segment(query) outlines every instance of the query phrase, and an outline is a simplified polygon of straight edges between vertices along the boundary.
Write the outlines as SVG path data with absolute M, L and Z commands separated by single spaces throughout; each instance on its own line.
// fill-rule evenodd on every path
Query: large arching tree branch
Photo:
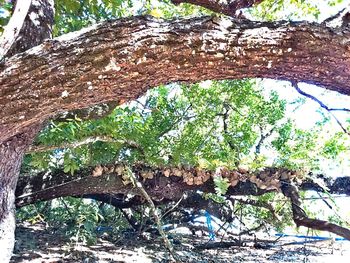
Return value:
M 249 173 L 241 173 L 237 171 L 230 171 L 223 168 L 216 171 L 209 171 L 196 168 L 161 167 L 156 168 L 140 164 L 131 167 L 137 177 L 143 181 L 143 185 L 149 196 L 156 202 L 166 202 L 179 200 L 184 192 L 191 191 L 215 192 L 215 186 L 212 179 L 216 176 L 227 177 L 230 183 L 227 195 L 260 195 L 273 191 L 282 191 L 285 196 L 292 200 L 293 218 L 297 226 L 303 226 L 335 233 L 344 237 L 350 239 L 349 230 L 329 222 L 310 218 L 299 208 L 301 204 L 297 190 L 292 183 L 299 175 L 294 172 L 285 169 L 269 168 L 259 172 Z M 143 195 L 127 181 L 126 171 L 123 164 L 85 168 L 78 171 L 72 176 L 59 170 L 48 173 L 41 173 L 35 176 L 24 176 L 20 178 L 16 191 L 16 206 L 19 207 L 39 201 L 50 200 L 54 198 L 67 196 L 88 197 L 97 197 L 103 200 L 103 195 L 122 195 L 133 194 L 137 196 Z M 350 179 L 347 177 L 325 182 L 331 193 L 341 193 L 350 194 Z M 307 179 L 299 185 L 300 189 L 323 191 L 318 185 Z M 113 203 L 119 205 L 123 204 L 113 198 Z
M 24 175 L 20 177 L 16 191 L 16 206 L 19 207 L 38 201 L 48 200 L 59 197 L 70 196 L 79 196 L 95 194 L 124 194 L 131 190 L 132 185 L 123 183 L 123 164 L 111 165 L 83 168 L 75 172 L 74 176 L 59 169 L 51 172 L 42 172 L 35 175 Z M 201 190 L 209 192 L 214 192 L 214 186 L 210 178 L 215 177 L 215 172 L 192 168 L 165 167 L 157 168 L 141 164 L 133 166 L 133 171 L 146 180 L 146 188 L 154 199 L 161 199 L 176 200 L 180 198 L 184 191 L 193 190 Z M 271 191 L 279 191 L 281 185 L 280 181 L 293 179 L 298 176 L 294 171 L 278 168 L 267 168 L 263 171 L 246 174 L 238 171 L 227 171 L 227 176 L 230 180 L 232 187 L 228 193 L 232 195 L 261 195 Z M 317 180 L 305 179 L 297 186 L 302 190 L 309 190 L 321 192 L 325 190 L 316 181 L 321 180 L 331 194 L 341 194 L 350 195 L 350 177 L 339 177 L 335 179 L 326 178 L 322 175 L 317 176 L 313 175 Z M 166 185 L 166 189 L 160 187 Z M 230 178 L 235 175 L 235 179 Z
M 39 122 L 62 111 L 68 111 L 104 102 L 117 100 L 121 103 L 138 97 L 151 87 L 175 81 L 196 82 L 207 79 L 236 79 L 248 77 L 261 77 L 312 83 L 350 95 L 350 53 L 349 48 L 350 32 L 302 22 L 287 22 L 263 23 L 246 21 L 240 22 L 208 17 L 182 20 L 164 21 L 148 17 L 134 17 L 101 24 L 77 33 L 70 34 L 45 43 L 26 52 L 10 58 L 0 69 L 0 142 L 12 136 L 28 125 Z

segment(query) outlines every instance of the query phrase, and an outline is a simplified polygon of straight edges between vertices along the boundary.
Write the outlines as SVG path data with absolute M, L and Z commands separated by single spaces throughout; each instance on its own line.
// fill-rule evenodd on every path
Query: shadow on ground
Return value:
M 11 262 L 53 263 L 64 262 L 81 262 L 85 263 L 106 262 L 138 262 L 142 263 L 155 262 L 172 262 L 163 246 L 162 240 L 156 236 L 138 236 L 128 235 L 117 240 L 109 241 L 105 238 L 99 238 L 96 245 L 90 246 L 70 241 L 67 237 L 58 234 L 50 229 L 46 229 L 44 225 L 38 224 L 34 225 L 21 225 L 16 228 L 16 246 Z M 296 240 L 290 238 L 282 238 L 275 242 L 276 238 L 272 237 L 259 240 L 258 244 L 248 237 L 244 237 L 242 246 L 233 246 L 222 248 L 204 249 L 205 245 L 210 243 L 207 236 L 196 236 L 183 234 L 179 235 L 173 234 L 172 239 L 175 249 L 183 262 L 209 263 L 245 262 L 315 262 L 319 263 L 324 262 L 348 263 L 350 254 L 350 241 L 332 243 L 328 242 L 316 242 L 300 244 L 288 244 Z M 233 237 L 223 238 L 226 245 L 233 243 Z M 216 242 L 211 245 L 219 245 L 221 240 L 217 238 Z

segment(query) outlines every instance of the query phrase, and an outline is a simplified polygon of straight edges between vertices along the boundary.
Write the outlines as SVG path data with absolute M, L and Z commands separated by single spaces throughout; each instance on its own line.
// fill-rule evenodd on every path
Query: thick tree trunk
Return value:
M 9 261 L 12 253 L 14 242 L 15 216 L 14 212 L 15 208 L 14 201 L 15 197 L 14 193 L 23 156 L 23 155 L 39 130 L 42 120 L 27 126 L 24 129 L 18 130 L 4 140 L 0 140 L 0 246 L 1 250 L 0 255 L 0 261 L 5 263 Z M 10 57 L 42 43 L 44 39 L 52 38 L 52 28 L 54 16 L 54 4 L 53 0 L 17 0 L 14 12 L 0 39 L 0 60 Z M 2 107 L 6 101 L 0 101 L 0 111 L 7 110 Z M 0 94 L 7 93 L 0 84 Z M 23 87 L 21 82 L 18 82 L 18 89 Z M 8 127 L 16 128 L 10 124 Z
M 5 142 L 0 144 L 0 246 L 1 250 L 0 257 L 0 262 L 8 262 L 12 254 L 12 250 L 14 245 L 15 216 L 14 211 L 15 213 L 15 190 L 21 164 L 23 155 L 28 146 L 31 144 L 33 138 L 38 131 L 38 127 L 29 129 L 27 129 L 21 134 L 17 135 Z
M 0 142 L 14 135 L 24 127 L 54 115 L 61 111 L 68 111 L 110 101 L 117 100 L 121 103 L 138 97 L 151 87 L 175 81 L 197 82 L 208 79 L 238 79 L 248 77 L 259 77 L 298 81 L 316 84 L 346 94 L 350 94 L 350 53 L 349 46 L 350 32 L 345 29 L 333 29 L 320 25 L 303 22 L 282 22 L 266 23 L 232 20 L 208 17 L 169 21 L 156 20 L 150 17 L 133 17 L 105 23 L 48 41 L 24 53 L 11 57 L 0 68 Z

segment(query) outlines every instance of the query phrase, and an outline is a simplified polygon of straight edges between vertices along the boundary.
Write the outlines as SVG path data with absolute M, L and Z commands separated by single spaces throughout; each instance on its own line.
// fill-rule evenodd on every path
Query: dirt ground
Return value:
M 115 241 L 109 241 L 104 238 L 99 238 L 96 245 L 89 246 L 73 242 L 63 236 L 53 232 L 42 225 L 26 226 L 22 225 L 17 227 L 15 252 L 11 262 L 55 263 L 62 262 L 81 262 L 85 263 L 106 262 L 139 262 L 143 263 L 154 262 L 171 262 L 169 255 L 164 248 L 162 240 L 156 236 L 152 237 L 146 236 L 135 238 L 129 235 Z M 219 245 L 219 239 L 214 243 L 205 236 L 200 237 L 186 234 L 173 235 L 171 240 L 178 255 L 183 262 L 197 262 L 201 263 L 218 262 L 263 262 L 323 262 L 346 263 L 350 262 L 350 241 L 339 241 L 335 242 L 329 241 L 315 242 L 300 244 L 289 244 L 293 242 L 303 243 L 303 239 L 282 238 L 274 243 L 275 237 L 254 243 L 252 239 L 242 238 L 244 242 L 241 246 L 232 246 L 232 238 L 227 238 L 223 240 L 228 247 L 225 248 L 206 249 L 198 245 Z

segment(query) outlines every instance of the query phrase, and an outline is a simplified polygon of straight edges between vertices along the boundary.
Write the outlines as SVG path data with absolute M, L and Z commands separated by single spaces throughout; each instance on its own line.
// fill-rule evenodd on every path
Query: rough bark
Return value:
M 90 107 L 81 109 L 79 109 L 67 112 L 64 112 L 60 114 L 55 117 L 54 121 L 65 121 L 68 119 L 73 119 L 78 118 L 82 120 L 86 120 L 99 119 L 104 117 L 110 114 L 118 105 L 118 103 L 114 101 L 111 101 L 113 102 L 98 104 L 100 105 L 94 105 Z
M 22 159 L 25 152 L 40 128 L 41 121 L 29 125 L 7 137 L 5 140 L 0 140 L 0 246 L 2 250 L 0 254 L 0 262 L 8 262 L 11 256 L 14 243 L 14 231 L 15 227 L 14 202 L 15 197 L 14 193 Z M 54 5 L 53 0 L 17 0 L 15 10 L 0 40 L 0 60 L 4 61 L 8 57 L 38 45 L 42 43 L 43 40 L 51 37 L 51 31 L 54 15 Z M 1 106 L 0 110 L 7 110 L 2 107 L 6 102 L 0 101 Z M 4 89 L 0 84 L 0 94 L 4 94 Z M 18 88 L 22 88 L 22 83 L 18 82 Z M 17 128 L 9 123 L 8 127 Z
M 26 149 L 31 143 L 35 135 L 38 131 L 37 127 L 31 127 L 28 129 L 24 130 L 22 134 L 18 134 L 0 145 L 0 246 L 1 250 L 0 257 L 0 262 L 8 262 L 12 254 L 12 250 L 14 245 L 15 215 L 15 207 L 14 203 L 15 199 L 15 190 L 23 155 Z
M 264 23 L 205 17 L 182 20 L 164 21 L 148 17 L 134 17 L 111 22 L 106 22 L 88 29 L 49 41 L 26 52 L 14 56 L 7 60 L 0 70 L 0 141 L 4 141 L 25 127 L 54 115 L 61 111 L 69 111 L 109 101 L 117 100 L 121 103 L 136 98 L 145 92 L 148 88 L 175 81 L 197 82 L 208 79 L 238 79 L 248 77 L 261 77 L 312 83 L 350 95 L 350 55 L 349 46 L 350 32 L 342 29 L 332 29 L 316 24 L 285 22 Z

